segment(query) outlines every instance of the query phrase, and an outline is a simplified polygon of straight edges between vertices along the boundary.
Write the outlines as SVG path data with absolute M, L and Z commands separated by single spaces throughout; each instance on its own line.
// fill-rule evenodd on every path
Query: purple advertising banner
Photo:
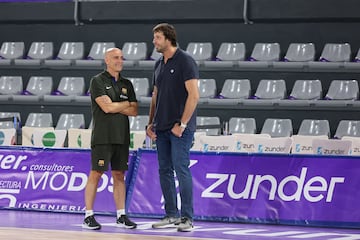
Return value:
M 360 211 L 358 204 L 360 193 L 357 189 L 360 184 L 360 161 L 358 157 L 345 156 L 337 157 L 305 155 L 252 154 L 208 153 L 192 152 L 190 167 L 193 177 L 194 209 L 195 218 L 200 219 L 235 221 L 309 224 L 314 223 L 328 225 L 360 227 Z M 128 213 L 139 216 L 164 216 L 164 202 L 159 183 L 157 156 L 155 151 L 145 150 L 139 150 L 137 157 L 138 163 L 134 170 L 128 198 Z
M 0 207 L 7 208 L 14 208 L 29 209 L 49 211 L 74 212 L 79 212 L 85 210 L 84 201 L 84 191 L 87 180 L 87 176 L 90 170 L 90 150 L 52 149 L 10 147 L 12 148 L 0 148 Z M 94 210 L 98 212 L 110 213 L 115 211 L 115 207 L 113 203 L 113 184 L 110 170 L 103 175 L 98 187 Z M 135 153 L 131 153 L 129 159 L 131 160 Z

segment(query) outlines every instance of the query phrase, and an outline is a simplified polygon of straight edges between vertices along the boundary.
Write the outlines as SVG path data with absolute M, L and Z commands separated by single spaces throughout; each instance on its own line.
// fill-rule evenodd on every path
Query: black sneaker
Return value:
M 131 221 L 127 216 L 128 215 L 122 215 L 117 219 L 116 224 L 116 226 L 120 227 L 124 227 L 128 229 L 133 229 L 137 227 L 137 224 Z
M 94 230 L 99 230 L 101 229 L 101 225 L 97 222 L 94 216 L 95 215 L 93 215 L 86 217 L 84 220 L 83 225 L 82 223 L 82 228 Z

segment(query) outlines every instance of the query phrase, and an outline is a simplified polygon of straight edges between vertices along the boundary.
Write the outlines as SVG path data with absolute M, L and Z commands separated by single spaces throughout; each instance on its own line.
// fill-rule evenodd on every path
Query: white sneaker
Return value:
M 177 230 L 180 232 L 188 232 L 193 231 L 194 227 L 193 224 L 191 220 L 187 218 L 181 218 L 181 222 L 178 226 Z
M 171 217 L 165 216 L 167 217 L 165 217 L 158 222 L 153 224 L 152 223 L 152 228 L 162 228 L 175 227 L 175 223 L 179 222 L 179 218 Z

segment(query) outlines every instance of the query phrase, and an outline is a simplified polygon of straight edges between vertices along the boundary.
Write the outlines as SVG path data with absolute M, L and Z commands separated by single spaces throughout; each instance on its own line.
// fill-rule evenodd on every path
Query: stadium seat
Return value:
M 333 80 L 330 85 L 328 91 L 325 96 L 323 100 L 315 101 L 315 106 L 326 107 L 343 107 L 360 104 L 356 100 L 357 100 L 359 96 L 359 88 L 357 80 Z
M 286 86 L 285 81 L 281 79 L 277 80 L 272 80 L 262 79 L 259 83 L 259 84 L 255 93 L 255 97 L 261 99 L 284 99 L 286 95 Z
M 124 59 L 123 66 L 126 67 L 131 67 L 137 65 L 139 60 L 145 60 L 147 55 L 147 46 L 146 42 L 125 42 L 122 49 Z
M 30 101 L 37 102 L 41 100 L 43 100 L 43 96 L 51 94 L 51 93 L 53 89 L 53 81 L 52 77 L 48 76 L 32 76 L 30 78 L 25 91 L 24 91 L 22 95 L 14 95 L 13 98 L 14 101 Z
M 21 128 L 21 117 L 20 112 L 0 112 L 0 129 L 7 129 L 12 128 L 19 129 L 20 126 Z
M 47 102 L 68 102 L 73 101 L 75 100 L 75 96 L 80 96 L 84 94 L 85 84 L 84 78 L 82 77 L 62 77 L 56 91 L 51 95 L 44 95 L 44 101 Z
M 356 137 L 360 137 L 360 121 L 356 120 L 341 120 L 338 125 L 335 133 L 334 137 L 340 139 L 345 136 Z
M 319 120 L 309 119 L 305 119 L 303 120 L 302 120 L 298 133 L 298 135 L 307 136 L 319 136 L 324 135 L 330 137 L 330 130 L 329 121 L 327 120 Z
M 71 128 L 85 129 L 85 119 L 83 114 L 72 114 L 64 113 L 62 114 L 61 114 L 55 128 L 57 130 L 67 130 Z
M 90 88 L 82 95 L 78 95 L 74 96 L 74 98 L 75 102 L 82 103 L 91 104 L 91 99 Z
M 148 60 L 141 60 L 137 63 L 139 63 L 139 67 L 144 68 L 153 68 L 155 64 L 156 60 L 158 60 L 162 55 L 161 53 L 157 52 L 156 48 L 154 47 L 152 52 Z
M 197 63 L 198 65 L 202 65 L 204 61 L 209 60 L 211 60 L 213 54 L 213 50 L 212 43 L 210 42 L 191 42 L 187 45 L 186 52 L 191 56 L 192 56 Z
M 45 59 L 51 59 L 53 56 L 53 43 L 51 42 L 33 42 L 30 47 L 29 51 L 28 51 L 26 59 L 15 59 L 14 61 L 15 65 L 22 66 L 36 66 L 40 67 L 43 63 Z
M 246 134 L 255 134 L 256 132 L 256 122 L 254 118 L 245 118 L 232 117 L 229 121 L 229 133 L 233 134 L 237 133 Z
M 25 121 L 25 126 L 30 127 L 53 127 L 53 122 L 52 113 L 30 113 L 27 118 L 26 123 Z
M 298 100 L 310 100 L 321 99 L 322 95 L 322 85 L 320 80 L 296 80 L 291 93 L 290 94 L 290 98 L 292 98 Z
M 207 67 L 223 68 L 224 67 L 234 67 L 238 60 L 239 61 L 243 61 L 245 58 L 246 51 L 245 44 L 243 43 L 222 43 L 217 53 L 215 61 L 204 61 L 204 66 Z
M 275 119 L 270 118 L 266 119 L 263 125 L 261 132 L 261 134 L 267 134 L 271 136 L 272 137 L 291 137 L 293 133 L 293 130 L 292 123 L 291 119 Z
M 338 68 L 343 67 L 345 62 L 349 62 L 351 57 L 351 48 L 350 44 L 346 43 L 337 44 L 333 43 L 327 43 L 324 47 L 318 62 L 314 61 L 309 62 L 309 67 L 311 68 L 324 69 L 334 69 Z
M 147 115 L 139 115 L 135 117 L 131 116 L 129 118 L 130 126 L 130 130 L 133 131 L 145 131 L 146 126 L 147 126 L 149 120 L 149 116 Z
M 114 48 L 116 43 L 112 42 L 94 42 L 91 48 L 88 56 L 86 60 L 83 59 L 79 59 L 75 60 L 75 65 L 79 67 L 100 67 L 104 66 L 104 58 L 106 50 L 110 48 Z
M 151 101 L 151 97 L 149 95 L 150 91 L 149 80 L 148 78 L 128 78 L 132 83 L 133 85 L 137 100 L 141 102 L 146 101 L 144 102 L 149 102 Z
M 241 100 L 242 99 L 248 99 L 251 93 L 251 89 L 250 80 L 248 79 L 226 79 L 223 86 L 218 98 L 208 99 L 209 104 L 221 105 L 224 104 L 231 105 L 238 104 Z
M 208 103 L 208 100 L 215 97 L 217 92 L 216 83 L 215 79 L 199 79 L 198 81 L 198 85 L 200 96 L 199 103 Z
M 75 60 L 83 59 L 84 57 L 84 43 L 82 42 L 63 42 L 61 46 L 57 56 L 56 59 L 52 59 L 46 60 L 44 61 L 44 65 L 50 67 L 61 67 L 70 66 L 75 64 Z
M 255 93 L 253 99 L 246 99 L 242 100 L 243 105 L 256 106 L 272 106 L 279 103 L 280 102 L 285 98 L 287 93 L 285 81 L 281 79 L 275 80 L 262 79 L 259 83 Z
M 358 81 L 356 80 L 333 80 L 331 83 L 327 93 L 325 97 L 326 99 L 335 100 L 357 100 L 359 95 L 359 90 Z
M 359 50 L 358 50 L 356 55 L 354 59 L 354 62 L 345 62 L 344 65 L 345 69 L 349 69 L 352 70 L 356 69 L 360 69 L 360 47 Z
M 273 62 L 274 69 L 275 68 L 295 68 L 297 69 L 307 67 L 307 63 L 311 61 L 314 61 L 316 52 L 315 49 L 315 45 L 312 43 L 291 43 L 285 55 L 284 60 L 283 62 Z
M 206 135 L 219 135 L 221 131 L 220 120 L 220 118 L 218 117 L 213 117 L 197 116 L 196 120 L 197 128 L 196 132 L 206 132 Z
M 0 101 L 8 101 L 13 99 L 13 95 L 18 95 L 22 93 L 23 89 L 23 81 L 21 76 L 1 76 L 0 79 Z
M 284 106 L 309 106 L 314 104 L 314 101 L 318 100 L 322 98 L 322 85 L 320 80 L 296 80 L 289 97 L 289 99 L 286 99 L 279 101 L 279 105 Z
M 279 61 L 280 57 L 280 47 L 279 43 L 256 43 L 250 57 L 249 61 L 239 61 L 239 67 L 242 68 L 267 68 L 272 66 L 272 62 L 277 61 Z
M 24 42 L 3 42 L 0 51 L 0 66 L 3 65 L 7 66 L 12 64 L 14 63 L 14 59 L 20 59 L 24 57 L 25 51 L 25 46 Z

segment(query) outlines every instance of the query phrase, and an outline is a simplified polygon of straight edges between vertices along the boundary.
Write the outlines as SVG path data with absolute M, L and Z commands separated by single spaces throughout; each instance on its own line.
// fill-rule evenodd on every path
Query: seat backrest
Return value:
M 280 47 L 279 43 L 256 43 L 252 52 L 250 59 L 252 61 L 279 61 L 280 57 Z
M 225 98 L 239 99 L 240 98 L 249 98 L 249 97 L 251 93 L 251 89 L 250 80 L 248 79 L 226 79 L 222 88 L 220 95 L 221 96 Z
M 232 117 L 229 121 L 229 132 L 233 134 L 234 133 L 253 134 L 257 133 L 256 132 L 256 122 L 254 118 L 243 118 Z
M 284 58 L 285 61 L 300 62 L 310 61 L 314 61 L 316 52 L 315 49 L 315 45 L 312 43 L 291 43 Z
M 88 56 L 88 59 L 99 60 L 103 60 L 105 55 L 106 50 L 110 48 L 114 48 L 115 47 L 115 43 L 113 42 L 95 42 L 93 43 Z
M 162 55 L 162 53 L 159 53 L 156 49 L 155 47 L 154 47 L 152 52 L 150 56 L 150 60 L 158 60 Z
M 14 126 L 17 125 L 19 121 L 20 123 L 21 121 L 21 116 L 19 112 L 0 112 L 0 124 L 0 129 L 17 128 L 18 128 L 19 124 L 18 126 Z M 13 118 L 11 120 L 1 121 L 2 118 Z M 13 119 L 15 117 L 15 115 L 17 119 L 16 122 Z
M 51 59 L 53 56 L 53 43 L 51 42 L 33 42 L 31 45 L 27 55 L 27 58 L 32 59 Z
M 147 46 L 146 42 L 125 42 L 122 49 L 124 59 L 127 60 L 142 60 L 146 59 L 147 53 Z
M 132 82 L 134 89 L 135 93 L 137 97 L 144 96 L 149 96 L 150 87 L 149 84 L 149 79 L 147 78 L 127 78 Z
M 72 96 L 82 96 L 85 90 L 85 82 L 83 77 L 62 77 L 58 86 L 57 91 L 65 95 Z
M 351 48 L 350 44 L 346 43 L 336 44 L 338 43 L 326 43 L 320 56 L 319 61 L 332 62 L 346 62 L 350 61 L 351 55 Z
M 305 100 L 320 99 L 321 99 L 322 95 L 322 85 L 320 80 L 296 80 L 292 89 L 292 91 L 290 95 L 290 98 Z
M 30 113 L 27 118 L 26 123 L 25 121 L 25 126 L 32 127 L 53 127 L 53 121 L 52 114 L 50 113 Z
M 355 62 L 360 62 L 360 47 L 359 50 L 358 50 L 356 55 L 354 59 Z
M 59 119 L 56 125 L 55 129 L 58 130 L 68 130 L 69 128 L 73 128 L 84 129 L 85 127 L 85 123 L 84 114 L 72 114 L 65 113 L 61 114 Z
M 360 137 L 360 121 L 358 120 L 341 120 L 338 125 L 334 137 L 337 138 L 341 139 L 343 136 Z
M 41 96 L 44 95 L 50 95 L 53 89 L 53 80 L 51 76 L 31 76 L 28 83 L 26 89 L 27 92 L 33 95 Z
M 285 81 L 281 79 L 277 80 L 272 80 L 262 79 L 259 83 L 259 84 L 256 91 L 255 96 L 256 97 L 260 99 L 284 99 L 286 95 L 286 86 Z
M 329 137 L 330 137 L 330 130 L 329 121 L 327 120 L 319 120 L 309 119 L 306 119 L 302 120 L 298 133 L 298 135 L 309 136 L 316 136 L 325 135 Z
M 327 93 L 325 97 L 326 99 L 337 100 L 354 100 L 358 99 L 359 93 L 359 88 L 357 80 L 333 80 L 330 85 Z
M 130 130 L 137 131 L 145 131 L 146 125 L 147 125 L 149 120 L 149 116 L 147 115 L 139 115 L 135 117 L 132 117 L 134 116 L 129 117 L 130 126 Z
M 0 79 L 0 95 L 8 95 L 21 94 L 23 90 L 23 81 L 21 76 L 1 76 Z
M 216 96 L 217 89 L 216 87 L 216 83 L 215 79 L 199 79 L 198 81 L 198 85 L 200 96 L 200 98 L 212 98 Z
M 275 119 L 269 118 L 265 120 L 265 121 L 261 131 L 261 134 L 268 134 L 272 137 L 288 137 L 292 136 L 293 132 L 292 122 L 291 119 Z
M 0 50 L 0 57 L 6 59 L 19 59 L 24 57 L 25 51 L 25 46 L 24 42 L 3 42 L 3 43 Z
M 69 60 L 83 59 L 84 57 L 84 43 L 82 42 L 63 42 L 61 46 L 57 57 L 58 59 Z
M 222 43 L 220 46 L 220 47 L 216 56 L 217 61 L 218 60 L 225 61 L 241 61 L 245 59 L 246 50 L 245 45 L 244 43 Z
M 194 60 L 198 61 L 211 60 L 213 52 L 213 50 L 212 43 L 208 42 L 191 42 L 187 45 L 186 52 L 189 54 L 194 58 Z
M 196 123 L 199 129 L 195 130 L 198 132 L 206 132 L 206 135 L 219 135 L 221 130 L 220 122 L 220 118 L 218 117 L 213 117 L 197 116 L 196 121 Z M 206 125 L 216 125 L 219 127 L 212 127 L 206 128 Z M 200 125 L 200 129 L 199 127 Z

